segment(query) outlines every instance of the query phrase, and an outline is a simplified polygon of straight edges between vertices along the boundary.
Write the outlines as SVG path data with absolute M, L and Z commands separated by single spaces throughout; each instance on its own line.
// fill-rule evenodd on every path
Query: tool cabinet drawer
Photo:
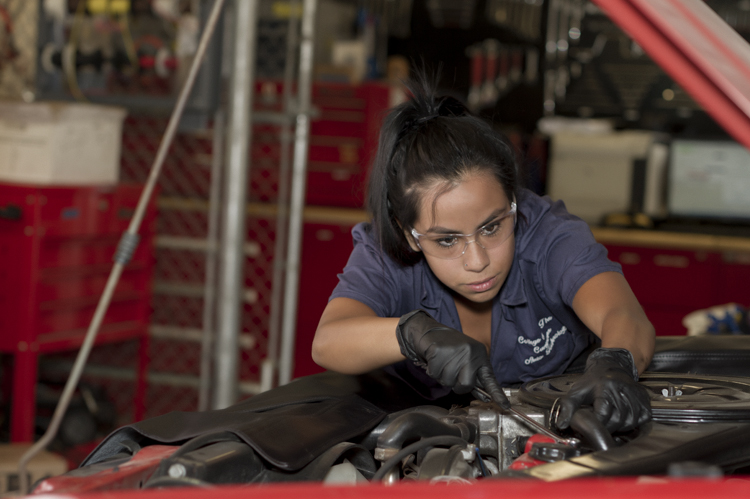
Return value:
M 36 298 L 41 307 L 46 303 L 65 300 L 88 298 L 92 297 L 98 299 L 105 287 L 109 274 L 110 266 L 94 271 L 86 271 L 46 273 L 42 273 L 36 288 Z M 123 271 L 115 289 L 114 297 L 137 294 L 146 292 L 150 286 L 149 274 L 144 265 L 131 264 Z
M 0 351 L 17 351 L 19 344 L 37 344 L 40 336 L 59 331 L 79 330 L 81 335 L 85 333 L 114 264 L 113 258 L 120 239 L 131 219 L 142 189 L 141 185 L 119 185 L 106 188 L 90 187 L 46 187 L 0 183 L 0 199 L 21 205 L 21 217 L 0 220 L 0 276 L 7 285 L 0 288 L 0 328 L 4 333 L 0 338 Z M 153 202 L 148 205 L 142 226 L 140 243 L 132 259 L 124 268 L 105 319 L 106 323 L 134 321 L 146 324 L 150 306 L 153 265 L 153 234 L 156 209 Z M 146 334 L 131 328 L 131 335 Z
M 717 254 L 703 251 L 691 251 L 655 248 L 643 248 L 612 246 L 607 246 L 610 259 L 622 265 L 624 275 L 640 302 L 644 305 L 672 306 L 685 307 L 690 310 L 714 305 L 719 285 L 718 278 L 719 262 Z
M 377 147 L 380 124 L 389 103 L 389 86 L 378 83 L 366 83 L 358 86 L 330 83 L 315 83 L 312 90 L 312 101 L 315 112 L 310 124 L 310 133 L 308 153 L 306 201 L 307 205 L 350 207 L 360 207 L 364 205 L 365 182 L 368 168 Z M 281 150 L 279 125 L 270 123 L 254 123 L 250 153 L 253 165 L 251 172 L 249 198 L 254 201 L 273 202 L 278 197 Z M 279 82 L 266 81 L 256 84 L 255 111 L 264 112 L 281 112 L 282 86 Z M 290 143 L 289 165 L 292 159 Z
M 36 226 L 44 232 L 40 234 L 49 237 L 61 236 L 66 237 L 102 234 L 112 232 L 111 221 L 113 200 L 111 191 L 102 191 L 95 188 L 69 189 L 55 189 L 40 190 L 36 195 L 39 208 L 39 216 Z
M 69 300 L 61 300 L 40 304 L 35 337 L 40 341 L 44 341 L 44 335 L 59 331 L 78 330 L 84 335 L 89 325 L 98 301 L 98 297 L 90 298 L 84 298 Z M 112 300 L 102 323 L 106 324 L 131 321 L 143 318 L 142 293 L 130 293 L 129 296 L 122 296 Z
M 39 265 L 41 269 L 70 268 L 97 266 L 104 266 L 110 269 L 114 262 L 114 257 L 122 233 L 96 237 L 74 238 L 47 238 L 40 243 L 39 254 Z M 145 263 L 154 257 L 150 254 L 150 236 L 145 236 L 142 240 L 132 257 L 129 265 L 136 263 Z

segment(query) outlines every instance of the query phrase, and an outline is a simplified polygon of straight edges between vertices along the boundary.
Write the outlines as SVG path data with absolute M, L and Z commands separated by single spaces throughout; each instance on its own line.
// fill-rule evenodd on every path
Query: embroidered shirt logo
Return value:
M 541 338 L 532 339 L 520 336 L 518 338 L 519 344 L 532 346 L 532 350 L 535 355 L 530 356 L 523 361 L 526 366 L 537 362 L 550 355 L 558 338 L 567 332 L 567 328 L 563 326 L 553 333 L 553 328 L 547 328 L 542 334 Z M 550 316 L 538 320 L 538 325 L 542 330 L 554 318 Z

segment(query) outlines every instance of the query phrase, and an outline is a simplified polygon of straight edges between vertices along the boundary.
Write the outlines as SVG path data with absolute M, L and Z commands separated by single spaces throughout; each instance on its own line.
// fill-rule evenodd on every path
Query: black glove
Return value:
M 445 386 L 451 387 L 454 392 L 461 394 L 470 392 L 476 385 L 478 371 L 483 366 L 490 366 L 488 355 L 484 344 L 454 329 L 439 323 L 423 310 L 416 310 L 402 316 L 396 329 L 396 334 L 402 354 L 426 370 L 427 374 Z
M 606 427 L 610 433 L 618 431 L 629 431 L 649 421 L 652 417 L 649 394 L 646 388 L 638 384 L 638 373 L 631 353 L 627 349 L 613 348 L 598 348 L 588 358 L 584 374 L 572 385 L 567 394 L 560 399 L 560 410 L 555 424 L 560 428 L 567 428 L 575 411 L 583 405 L 592 405 L 596 416 Z

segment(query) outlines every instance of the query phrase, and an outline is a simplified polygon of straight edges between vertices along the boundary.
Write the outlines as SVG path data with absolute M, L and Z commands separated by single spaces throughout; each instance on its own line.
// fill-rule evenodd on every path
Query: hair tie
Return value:
M 425 124 L 439 117 L 459 117 L 469 114 L 468 108 L 464 104 L 454 97 L 450 96 L 442 96 L 437 99 L 433 105 L 428 106 L 430 114 L 416 118 L 406 120 L 401 129 L 396 136 L 390 156 L 390 161 L 392 172 L 395 173 L 396 167 L 393 163 L 393 158 L 397 149 L 404 137 L 419 129 Z

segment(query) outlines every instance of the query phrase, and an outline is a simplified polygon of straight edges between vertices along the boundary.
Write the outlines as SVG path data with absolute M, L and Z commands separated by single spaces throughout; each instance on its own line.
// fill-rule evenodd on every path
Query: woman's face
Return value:
M 419 215 L 414 225 L 415 231 L 420 234 L 431 235 L 484 233 L 490 230 L 488 224 L 510 210 L 511 203 L 497 179 L 491 173 L 479 171 L 466 176 L 464 180 L 454 187 L 446 189 L 446 182 L 436 182 L 428 187 L 420 199 Z M 476 242 L 461 243 L 461 248 L 465 247 L 465 253 L 454 259 L 437 258 L 425 252 L 425 259 L 438 279 L 458 295 L 474 303 L 486 303 L 493 299 L 498 293 L 506 279 L 514 257 L 515 240 L 512 234 L 503 242 L 494 248 L 486 249 Z M 411 233 L 407 233 L 407 239 L 414 250 L 421 251 Z M 513 217 L 502 222 L 513 224 Z M 463 238 L 472 241 L 475 237 Z

